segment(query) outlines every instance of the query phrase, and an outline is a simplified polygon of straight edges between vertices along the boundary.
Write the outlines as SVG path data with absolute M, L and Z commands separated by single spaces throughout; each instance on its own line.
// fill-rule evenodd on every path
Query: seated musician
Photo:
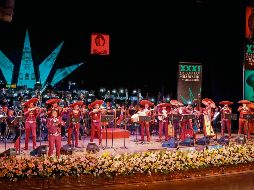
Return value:
M 244 134 L 247 134 L 247 130 L 248 132 L 248 137 L 250 137 L 250 130 L 248 130 L 248 120 L 244 118 L 243 117 L 244 114 L 251 114 L 251 110 L 250 109 L 247 105 L 248 104 L 252 103 L 251 102 L 247 100 L 242 100 L 237 103 L 242 103 L 242 106 L 239 106 L 238 111 L 240 112 L 239 123 L 238 135 L 240 135 L 244 130 Z
M 151 141 L 150 132 L 150 125 L 148 121 L 140 121 L 141 127 L 141 141 L 144 141 L 144 134 L 146 130 L 147 141 L 149 142 Z M 153 103 L 149 101 L 145 100 L 141 100 L 143 101 L 140 101 L 140 104 L 144 107 L 140 114 L 142 116 L 146 116 L 151 117 L 151 112 L 149 108 L 149 107 L 153 105 Z
M 101 101 L 95 101 L 89 105 L 91 106 L 89 107 L 94 108 L 93 110 L 89 112 L 89 114 L 91 118 L 91 133 L 90 142 L 93 142 L 95 134 L 97 131 L 97 135 L 99 139 L 99 145 L 103 144 L 102 143 L 101 128 L 101 110 L 99 109 L 101 104 L 102 104 Z
M 54 144 L 56 148 L 56 155 L 59 159 L 60 158 L 61 140 L 61 126 L 64 124 L 61 118 L 58 114 L 58 111 L 53 109 L 51 111 L 50 118 L 47 119 L 48 137 L 49 147 L 48 156 L 53 156 Z
M 117 108 L 116 115 L 117 119 L 116 124 L 119 128 L 121 126 L 123 121 L 124 121 L 125 115 L 126 109 L 125 111 L 125 107 L 123 104 L 118 110 Z
M 20 132 L 18 124 L 18 121 L 14 119 L 17 117 L 14 115 L 14 111 L 13 109 L 9 109 L 8 111 L 7 118 L 6 120 L 10 131 L 15 134 L 15 136 L 13 140 L 14 144 L 20 135 Z
M 226 114 L 231 114 L 232 112 L 232 108 L 231 108 L 228 106 L 234 103 L 227 101 L 223 101 L 219 103 L 225 105 L 221 108 L 220 112 L 221 110 L 221 136 L 224 136 L 224 132 L 226 129 L 227 127 L 227 131 L 230 139 L 231 136 L 231 120 L 226 118 L 225 115 Z

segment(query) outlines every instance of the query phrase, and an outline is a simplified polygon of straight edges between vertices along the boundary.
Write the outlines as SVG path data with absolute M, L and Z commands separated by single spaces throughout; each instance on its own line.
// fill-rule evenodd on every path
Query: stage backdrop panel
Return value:
M 198 95 L 199 93 L 201 98 L 202 84 L 202 65 L 201 63 L 189 62 L 180 62 L 178 68 L 178 74 L 177 93 L 177 100 L 185 104 L 193 103 L 191 102 L 195 99 L 198 99 Z

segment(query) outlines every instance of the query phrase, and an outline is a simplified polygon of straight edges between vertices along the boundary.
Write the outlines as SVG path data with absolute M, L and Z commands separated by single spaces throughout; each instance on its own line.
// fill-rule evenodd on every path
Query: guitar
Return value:
M 213 137 L 215 135 L 214 131 L 212 127 L 211 120 L 209 116 L 209 114 L 204 114 L 204 132 L 205 136 L 209 136 Z
M 167 111 L 166 110 L 162 110 L 162 114 L 160 114 L 158 115 L 158 119 L 159 121 L 163 121 L 167 116 Z

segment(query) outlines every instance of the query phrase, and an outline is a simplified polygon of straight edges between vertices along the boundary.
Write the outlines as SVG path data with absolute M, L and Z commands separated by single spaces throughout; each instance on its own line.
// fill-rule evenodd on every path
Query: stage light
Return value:
M 169 96 L 168 98 L 167 96 L 166 101 L 169 102 L 170 100 Z
M 133 90 L 133 94 L 136 94 L 138 92 L 135 90 Z
M 114 90 L 113 88 L 112 93 L 115 94 L 116 92 L 115 88 Z
M 105 88 L 101 88 L 100 91 L 101 92 L 105 92 L 106 91 Z
M 190 105 L 193 103 L 190 101 L 188 101 L 187 104 Z
M 120 93 L 124 93 L 124 90 L 122 89 L 120 89 Z
M 155 99 L 153 98 L 149 99 L 152 101 L 150 102 L 155 102 Z

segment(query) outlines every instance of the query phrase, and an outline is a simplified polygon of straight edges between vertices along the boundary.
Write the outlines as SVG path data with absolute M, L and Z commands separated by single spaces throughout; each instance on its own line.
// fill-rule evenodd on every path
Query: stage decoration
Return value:
M 184 62 L 180 62 L 178 68 L 178 74 L 177 93 L 178 101 L 183 102 L 183 104 L 189 104 L 193 103 L 193 100 L 198 98 L 199 93 L 201 96 L 202 80 L 202 66 L 200 63 Z
M 29 35 L 28 31 L 27 29 L 25 36 L 25 38 L 23 50 L 21 64 L 20 63 L 19 73 L 17 81 L 17 86 L 20 86 L 30 88 L 34 88 L 36 82 L 40 82 L 42 86 L 42 88 L 44 87 L 49 83 L 54 86 L 55 85 L 60 81 L 64 79 L 65 77 L 76 69 L 84 63 L 82 63 L 63 68 L 57 70 L 52 81 L 48 81 L 48 78 L 54 64 L 63 45 L 63 42 L 59 44 L 55 50 L 40 64 L 38 70 L 37 67 L 39 78 L 38 76 L 38 80 L 36 77 L 34 65 L 32 57 L 32 52 L 30 44 Z M 2 72 L 8 86 L 12 86 L 10 85 L 17 79 L 13 79 L 14 68 L 14 64 L 4 55 L 2 51 L 0 51 L 0 68 Z
M 179 150 L 171 151 L 167 150 L 157 151 L 151 151 L 136 153 L 128 153 L 112 155 L 106 152 L 100 155 L 96 154 L 80 153 L 81 152 L 69 156 L 63 155 L 58 159 L 54 157 L 33 157 L 29 156 L 25 157 L 4 157 L 0 158 L 0 177 L 13 179 L 17 178 L 37 176 L 43 177 L 56 176 L 74 176 L 87 175 L 112 177 L 120 175 L 125 176 L 136 174 L 146 174 L 151 175 L 156 174 L 168 174 L 179 171 L 185 172 L 194 169 L 201 169 L 215 167 L 219 167 L 231 165 L 237 166 L 236 165 L 244 163 L 254 163 L 254 145 L 238 145 L 234 145 L 217 147 L 216 146 L 199 150 Z
M 91 37 L 91 54 L 104 55 L 109 55 L 109 49 L 110 51 L 109 44 L 109 35 L 107 34 L 92 34 Z

